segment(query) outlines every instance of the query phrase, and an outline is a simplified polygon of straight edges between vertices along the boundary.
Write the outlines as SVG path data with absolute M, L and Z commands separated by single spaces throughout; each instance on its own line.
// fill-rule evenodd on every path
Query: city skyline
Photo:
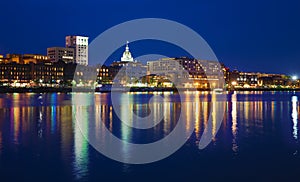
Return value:
M 246 69 L 240 69 L 242 68 L 242 64 L 233 66 L 229 64 L 225 65 L 232 70 L 238 70 L 244 72 L 251 72 L 255 73 L 255 72 L 259 73 L 276 74 L 285 74 L 292 77 L 295 76 L 298 78 L 300 75 L 300 71 L 296 72 L 291 72 L 287 73 L 280 70 L 276 71 L 278 72 L 264 71 L 265 69 L 252 70 Z M 48 46 L 42 53 L 31 52 L 29 51 L 23 53 L 17 52 L 9 52 L 5 54 L 0 53 L 3 57 L 4 57 L 9 54 L 15 54 L 24 55 L 28 54 L 35 55 L 42 55 L 47 56 L 48 52 L 48 49 L 59 48 L 65 48 L 70 49 L 70 47 L 67 47 L 65 44 L 55 45 L 51 47 Z M 123 50 L 126 45 L 126 43 L 124 43 L 124 45 L 120 47 L 106 60 L 105 65 L 108 65 L 118 60 L 119 62 L 118 57 L 123 54 Z M 178 58 L 183 57 L 187 57 L 192 58 L 189 53 L 185 52 L 185 50 L 179 50 L 182 48 L 175 48 L 180 54 L 176 53 L 173 54 L 172 49 L 176 46 L 172 47 L 168 50 L 169 58 L 173 58 L 178 57 Z M 144 58 L 143 55 L 144 51 L 137 52 L 138 48 L 137 50 L 136 48 L 140 45 L 148 45 L 149 40 L 145 40 L 147 41 L 141 41 L 129 42 L 134 46 L 135 50 L 136 53 L 141 55 L 135 56 Z M 150 61 L 149 56 L 144 57 L 149 59 L 138 60 L 144 63 L 148 61 Z M 159 58 L 167 58 L 167 56 L 163 55 L 161 56 L 163 57 L 156 57 L 159 55 L 153 54 L 155 57 L 155 59 Z M 86 37 L 88 36 L 78 35 L 73 35 L 71 36 L 78 37 Z M 159 41 L 158 45 L 160 45 L 164 44 L 168 45 L 168 43 L 162 43 Z M 76 57 L 74 54 L 74 62 L 77 62 L 75 57 Z M 223 64 L 225 62 L 219 61 Z M 64 37 L 68 37 L 70 35 L 68 35 Z M 151 40 L 150 40 L 151 43 L 153 41 Z M 61 46 L 61 45 L 65 45 L 65 46 Z M 150 56 L 151 58 L 151 53 Z
M 45 61 L 57 62 L 59 60 L 61 60 L 67 63 L 72 62 L 82 65 L 88 65 L 88 63 L 83 63 L 77 61 L 75 51 L 76 53 L 76 47 L 71 47 L 67 45 L 67 37 L 74 37 L 75 39 L 81 38 L 85 38 L 88 44 L 91 43 L 88 41 L 89 37 L 88 36 L 78 35 L 66 35 L 65 46 L 56 46 L 48 47 L 45 49 L 46 54 L 34 53 L 30 52 L 26 52 L 22 54 L 13 52 L 12 53 L 2 54 L 0 53 L 1 58 L 9 58 L 8 55 L 16 55 L 23 56 L 27 57 L 29 55 L 46 57 L 40 60 L 47 58 Z M 127 41 L 124 45 L 120 47 L 105 61 L 103 65 L 108 66 L 116 62 L 121 61 L 122 57 L 125 47 L 127 51 L 129 42 L 134 47 L 133 52 L 136 51 L 138 45 L 143 45 L 145 41 L 137 41 L 133 42 Z M 180 48 L 177 47 L 177 50 L 182 53 L 181 55 L 168 57 L 164 55 L 159 56 L 154 54 L 154 59 L 151 59 L 151 55 L 143 57 L 143 55 L 137 56 L 133 53 L 134 59 L 146 65 L 148 61 L 153 61 L 162 59 L 167 58 L 182 58 L 184 57 L 192 59 L 196 59 L 200 60 L 202 59 L 190 57 L 192 56 Z M 296 73 L 291 74 L 278 71 L 279 72 L 269 72 L 261 70 L 262 71 L 254 70 L 241 70 L 239 66 L 232 67 L 226 64 L 224 66 L 230 69 L 230 71 L 236 71 L 248 73 L 274 74 L 280 74 L 289 76 L 295 80 L 298 79 L 300 74 L 294 74 Z M 66 60 L 62 54 L 56 57 L 61 57 L 60 59 L 56 58 L 52 54 L 55 52 L 49 54 L 49 50 L 52 51 L 56 50 L 56 52 L 64 50 L 64 51 L 68 50 L 68 55 L 71 54 L 72 58 L 70 56 L 66 56 Z M 70 49 L 72 49 L 74 53 L 70 53 Z M 135 58 L 143 58 L 141 60 Z M 224 64 L 223 61 L 219 63 Z M 159 44 L 165 44 L 164 42 Z M 169 54 L 173 54 L 170 51 Z M 86 61 L 88 62 L 88 57 Z M 142 42 L 142 44 L 139 43 Z M 88 45 L 85 46 L 88 47 Z M 212 61 L 214 60 L 209 60 Z
M 257 72 L 245 72 L 237 70 L 231 70 L 225 65 L 214 60 L 202 60 L 189 57 L 167 58 L 160 58 L 156 60 L 147 60 L 146 64 L 141 62 L 134 57 L 130 51 L 129 45 L 129 41 L 126 42 L 122 55 L 118 60 L 114 61 L 110 64 L 98 65 L 88 65 L 88 58 L 84 50 L 88 50 L 88 37 L 76 36 L 66 36 L 66 45 L 67 49 L 62 47 L 47 48 L 47 56 L 32 54 L 27 54 L 23 55 L 17 54 L 9 54 L 4 58 L 0 57 L 0 84 L 5 87 L 25 87 L 29 88 L 36 87 L 56 87 L 73 88 L 86 87 L 102 91 L 107 91 L 107 87 L 103 90 L 102 85 L 117 85 L 127 88 L 131 87 L 140 88 L 147 88 L 151 90 L 154 88 L 163 89 L 172 89 L 174 86 L 186 89 L 189 88 L 194 88 L 202 90 L 213 89 L 226 89 L 230 90 L 239 89 L 299 89 L 300 85 L 297 75 L 276 74 L 276 73 L 269 74 Z M 76 57 L 75 51 L 81 56 Z

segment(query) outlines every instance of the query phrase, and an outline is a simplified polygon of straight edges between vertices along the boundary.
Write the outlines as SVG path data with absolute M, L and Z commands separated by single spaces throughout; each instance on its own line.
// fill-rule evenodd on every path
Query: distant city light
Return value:
M 292 75 L 292 80 L 297 80 L 298 78 L 295 74 L 293 77 Z
M 236 81 L 232 81 L 232 83 L 230 83 L 234 86 L 238 84 L 237 83 Z

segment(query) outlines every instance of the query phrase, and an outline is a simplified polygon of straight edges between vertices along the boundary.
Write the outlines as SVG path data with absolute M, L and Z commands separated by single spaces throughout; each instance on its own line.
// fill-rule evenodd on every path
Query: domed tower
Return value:
M 129 42 L 127 40 L 126 47 L 126 48 L 124 52 L 122 58 L 121 56 L 121 61 L 124 62 L 133 62 L 134 60 L 129 50 L 129 45 L 128 47 Z

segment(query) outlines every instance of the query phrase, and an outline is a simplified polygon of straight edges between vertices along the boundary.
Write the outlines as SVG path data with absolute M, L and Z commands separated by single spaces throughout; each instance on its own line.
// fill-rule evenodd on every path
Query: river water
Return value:
M 181 98 L 175 93 L 170 92 L 160 93 L 137 93 L 119 93 L 120 104 L 116 106 L 112 104 L 110 93 L 71 93 L 67 94 L 59 93 L 40 94 L 28 93 L 0 94 L 0 181 L 112 181 L 116 180 L 123 181 L 228 181 L 253 181 L 296 180 L 300 171 L 300 161 L 299 126 L 300 109 L 299 104 L 300 92 L 237 92 L 227 95 L 224 117 L 219 128 L 214 124 L 210 131 L 214 136 L 211 143 L 201 151 L 197 148 L 210 116 L 214 111 L 212 106 L 213 96 L 207 92 L 187 93 Z M 170 134 L 176 126 L 180 111 L 184 111 L 184 118 L 187 122 L 185 126 L 185 131 L 190 131 L 191 127 L 193 132 L 182 147 L 173 154 L 164 159 L 153 163 L 140 165 L 127 164 L 115 161 L 104 156 L 92 146 L 84 135 L 92 132 L 94 136 L 102 136 L 104 131 L 89 127 L 81 127 L 94 122 L 92 118 L 95 114 L 100 116 L 107 129 L 118 138 L 124 141 L 139 144 L 149 143 L 158 141 Z M 143 118 L 151 113 L 157 117 L 161 111 L 165 118 L 152 128 L 146 130 L 134 129 L 121 122 L 125 118 L 130 119 L 130 111 Z M 168 100 L 165 102 L 157 102 L 153 101 L 154 109 L 151 111 L 148 101 L 154 95 L 160 95 Z M 82 98 L 88 103 L 92 103 L 95 105 L 74 105 L 74 100 L 80 103 Z M 125 149 L 120 149 L 120 154 L 126 156 L 131 154 Z M 122 105 L 123 97 L 129 99 L 129 105 Z M 188 112 L 188 107 L 194 107 L 193 112 Z M 114 111 L 118 108 L 120 116 Z M 103 138 L 99 142 L 107 142 Z M 75 113 L 81 113 L 80 118 Z

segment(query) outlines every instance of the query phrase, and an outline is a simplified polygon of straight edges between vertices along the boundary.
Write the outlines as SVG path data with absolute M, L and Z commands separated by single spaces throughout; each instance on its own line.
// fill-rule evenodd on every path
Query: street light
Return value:
M 293 77 L 292 75 L 292 80 L 295 81 L 299 78 L 295 75 Z
M 236 81 L 232 81 L 231 83 L 234 87 L 235 85 L 236 87 L 237 83 Z

